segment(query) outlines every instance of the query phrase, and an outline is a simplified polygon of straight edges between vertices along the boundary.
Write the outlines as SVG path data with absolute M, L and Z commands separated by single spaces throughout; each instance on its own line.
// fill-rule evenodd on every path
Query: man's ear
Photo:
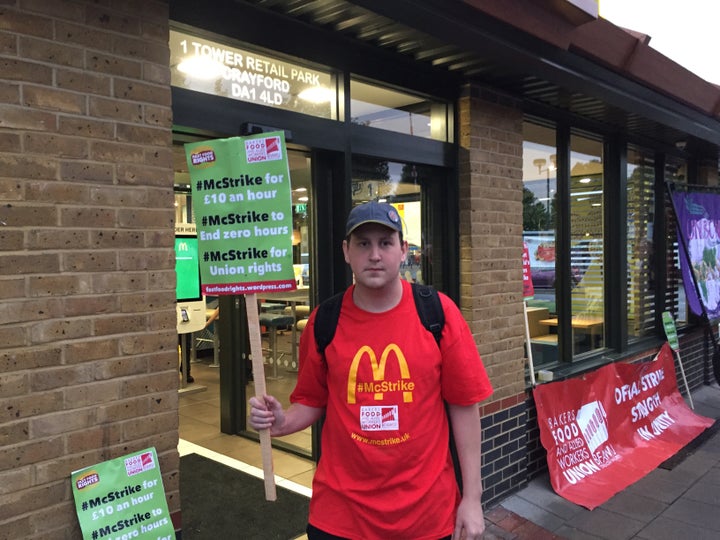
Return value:
M 346 239 L 342 241 L 342 246 L 344 257 L 344 259 L 347 264 L 349 264 L 348 251 L 349 247 L 348 240 Z

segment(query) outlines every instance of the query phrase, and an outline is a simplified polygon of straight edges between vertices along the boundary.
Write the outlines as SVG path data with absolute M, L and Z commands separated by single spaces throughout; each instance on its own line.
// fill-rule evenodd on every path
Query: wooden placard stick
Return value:
M 528 363 L 529 372 L 532 386 L 534 387 L 536 384 L 534 369 L 534 365 L 532 353 L 531 337 L 530 336 L 528 315 L 527 308 L 527 302 L 523 300 L 523 305 L 525 328 L 525 335 L 527 351 Z
M 263 360 L 259 319 L 257 297 L 255 293 L 245 295 L 246 309 L 250 342 L 250 349 L 252 360 L 252 367 L 256 397 L 263 399 L 266 393 L 266 384 Z M 271 501 L 277 500 L 272 457 L 271 439 L 269 429 L 259 430 L 260 444 L 263 467 L 265 491 L 266 500 Z

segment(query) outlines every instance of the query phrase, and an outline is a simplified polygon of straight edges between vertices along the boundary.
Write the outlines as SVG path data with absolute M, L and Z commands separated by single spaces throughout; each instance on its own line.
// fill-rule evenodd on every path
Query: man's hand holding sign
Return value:
M 206 295 L 245 295 L 256 396 L 265 396 L 266 390 L 256 293 L 289 291 L 296 288 L 292 256 L 292 222 L 291 189 L 286 147 L 282 131 L 255 136 L 213 140 L 185 145 L 186 155 L 192 183 L 192 197 L 197 225 L 201 263 L 202 292 Z M 267 500 L 276 500 L 269 430 L 259 430 Z

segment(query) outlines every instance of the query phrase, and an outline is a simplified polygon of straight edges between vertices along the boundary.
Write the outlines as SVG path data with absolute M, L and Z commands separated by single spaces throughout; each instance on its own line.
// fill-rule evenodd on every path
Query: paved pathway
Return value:
M 671 470 L 658 468 L 592 511 L 559 497 L 552 489 L 547 474 L 530 482 L 527 487 L 486 511 L 487 530 L 484 539 L 533 540 L 559 539 L 576 540 L 674 540 L 688 538 L 694 540 L 720 540 L 720 430 L 720 421 L 697 440 L 704 440 Z M 703 387 L 692 393 L 696 413 L 715 419 L 720 419 L 720 387 L 712 385 Z

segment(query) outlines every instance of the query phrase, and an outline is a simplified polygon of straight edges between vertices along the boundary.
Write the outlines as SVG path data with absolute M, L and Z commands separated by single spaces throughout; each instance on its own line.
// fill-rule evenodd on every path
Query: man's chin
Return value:
M 392 279 L 388 279 L 386 275 L 381 275 L 379 276 L 364 276 L 360 279 L 356 279 L 356 284 L 365 287 L 369 289 L 381 289 L 391 284 L 393 280 Z
M 358 284 L 367 288 L 371 288 L 373 289 L 378 288 L 382 288 L 386 284 L 386 280 L 368 279 L 358 281 Z

